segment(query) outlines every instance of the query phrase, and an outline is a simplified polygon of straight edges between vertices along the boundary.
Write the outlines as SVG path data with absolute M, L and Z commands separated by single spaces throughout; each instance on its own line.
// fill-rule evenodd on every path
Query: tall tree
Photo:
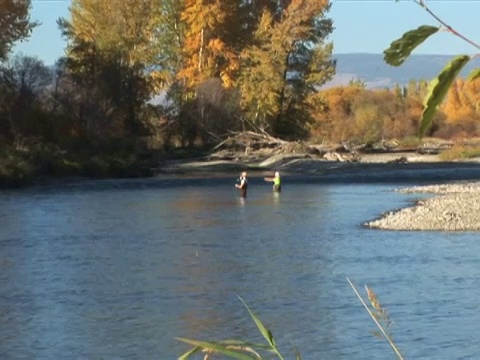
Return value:
M 176 75 L 182 67 L 182 52 L 185 35 L 185 25 L 181 18 L 184 5 L 184 0 L 163 0 L 161 4 L 159 21 L 155 30 L 155 35 L 156 41 L 151 48 L 154 52 L 154 62 L 157 66 L 151 75 L 161 80 L 156 85 L 158 86 L 157 90 L 163 89 L 172 85 L 176 80 Z
M 5 60 L 13 45 L 17 41 L 27 38 L 30 34 L 34 27 L 38 25 L 36 22 L 30 22 L 29 11 L 31 7 L 31 0 L 0 0 L 0 61 Z
M 150 97 L 153 91 L 158 88 L 157 83 L 160 80 L 155 70 L 158 29 L 161 18 L 162 0 L 114 0 L 108 1 L 86 0 L 73 0 L 70 8 L 71 14 L 71 21 L 62 19 L 59 24 L 68 40 L 67 55 L 70 70 L 86 85 L 98 89 L 113 110 L 111 114 L 115 113 L 123 118 L 124 130 L 135 135 L 139 130 L 139 114 L 140 109 Z M 92 92 L 93 97 L 92 101 L 98 100 L 98 93 Z
M 317 93 L 319 88 L 334 75 L 335 63 L 331 58 L 332 44 L 325 42 L 326 38 L 333 30 L 332 21 L 324 16 L 331 6 L 328 0 L 292 0 L 279 2 L 275 13 L 269 10 L 264 11 L 254 36 L 254 43 L 242 52 L 242 79 L 241 83 L 242 105 L 249 120 L 263 127 L 270 127 L 272 131 L 286 134 L 302 128 L 309 119 L 307 111 L 309 97 Z

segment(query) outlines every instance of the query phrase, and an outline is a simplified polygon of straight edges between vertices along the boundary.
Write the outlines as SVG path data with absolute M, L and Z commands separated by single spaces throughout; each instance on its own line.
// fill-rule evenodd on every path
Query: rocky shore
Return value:
M 387 213 L 379 219 L 366 223 L 366 227 L 389 230 L 422 231 L 480 231 L 480 182 L 459 182 L 461 183 L 420 186 L 397 190 L 403 193 L 410 193 L 435 194 L 435 196 L 417 201 L 414 206 Z

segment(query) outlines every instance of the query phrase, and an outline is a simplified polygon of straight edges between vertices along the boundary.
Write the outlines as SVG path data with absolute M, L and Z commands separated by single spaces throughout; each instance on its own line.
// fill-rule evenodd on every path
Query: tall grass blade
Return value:
M 404 360 L 404 359 L 399 350 L 396 346 L 391 338 L 384 329 L 378 321 L 376 317 L 372 312 L 363 299 L 359 293 L 356 288 L 348 277 L 346 277 L 347 280 L 349 284 L 364 307 L 381 332 L 392 348 L 400 360 Z
M 251 310 L 243 299 L 239 296 L 238 297 L 240 300 L 244 305 L 245 306 L 256 325 L 262 335 L 267 341 L 269 345 L 273 348 L 277 347 L 276 346 L 273 336 L 272 332 L 266 328 L 260 320 Z
M 251 317 L 262 335 L 267 341 L 271 348 L 271 351 L 277 355 L 281 360 L 283 360 L 283 357 L 278 350 L 272 333 L 270 330 L 265 327 L 258 317 L 254 314 L 246 303 L 241 297 L 237 295 L 240 300 L 244 305 L 248 311 Z
M 180 360 L 188 360 L 190 357 L 191 356 L 195 354 L 201 350 L 201 347 L 197 347 L 199 346 L 195 347 L 183 354 L 177 359 Z

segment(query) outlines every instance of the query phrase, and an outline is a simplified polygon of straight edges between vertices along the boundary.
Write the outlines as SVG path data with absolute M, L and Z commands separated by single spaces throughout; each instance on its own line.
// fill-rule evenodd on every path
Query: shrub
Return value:
M 474 147 L 466 145 L 455 145 L 448 149 L 442 152 L 439 156 L 441 160 L 445 161 L 462 160 L 469 159 L 477 157 L 480 157 L 480 147 Z

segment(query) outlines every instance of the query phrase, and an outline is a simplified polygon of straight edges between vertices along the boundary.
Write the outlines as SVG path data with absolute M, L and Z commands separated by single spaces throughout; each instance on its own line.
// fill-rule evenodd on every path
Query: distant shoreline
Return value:
M 309 178 L 315 181 L 366 182 L 388 183 L 399 182 L 424 183 L 430 181 L 448 181 L 480 179 L 480 164 L 479 159 L 464 161 L 440 161 L 438 155 L 410 153 L 383 153 L 381 154 L 363 154 L 358 162 L 350 162 L 330 161 L 309 156 L 305 154 L 274 156 L 264 159 L 220 160 L 210 160 L 206 158 L 180 160 L 168 162 L 158 169 L 157 175 L 165 175 L 180 176 L 184 175 L 195 176 L 207 176 L 211 174 L 234 173 L 246 170 L 253 175 L 263 176 L 274 171 L 279 171 L 284 175 L 294 178 Z

